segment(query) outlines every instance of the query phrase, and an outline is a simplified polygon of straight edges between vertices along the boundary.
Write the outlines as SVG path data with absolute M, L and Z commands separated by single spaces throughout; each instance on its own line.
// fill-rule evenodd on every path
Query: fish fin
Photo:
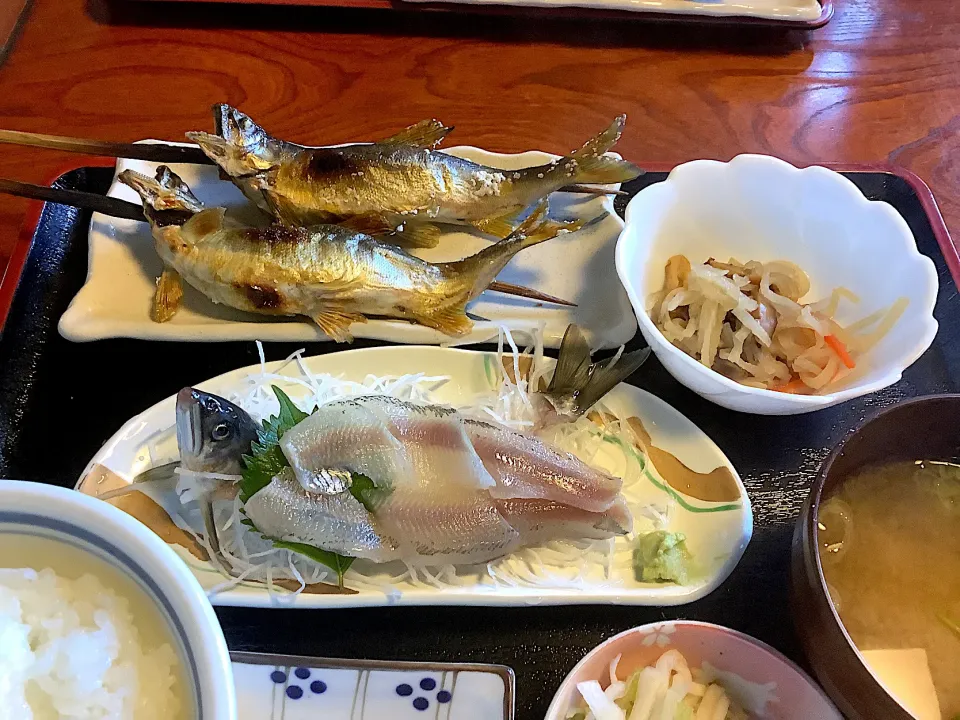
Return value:
M 377 141 L 377 145 L 395 145 L 410 146 L 427 149 L 433 149 L 455 128 L 446 126 L 436 119 L 427 119 L 419 122 L 404 129 L 392 136 Z
M 496 244 L 500 245 L 515 240 L 521 240 L 527 238 L 541 225 L 547 221 L 547 216 L 549 208 L 549 204 L 547 198 L 542 198 L 534 207 L 528 216 L 507 235 Z
M 174 470 L 180 466 L 180 462 L 173 462 L 151 468 L 137 475 L 129 484 L 94 496 L 99 499 L 106 500 L 124 496 L 133 492 L 141 492 L 146 486 L 163 492 L 172 491 L 176 488 L 178 477 Z
M 516 212 L 503 216 L 474 221 L 471 225 L 481 232 L 501 239 L 510 235 L 514 230 L 517 217 Z
M 348 229 L 371 236 L 376 237 L 386 235 L 395 232 L 396 228 L 395 224 L 389 220 L 386 216 L 380 213 L 369 213 L 349 217 L 337 222 L 337 224 Z
M 548 222 L 546 218 L 548 203 L 545 197 L 537 205 L 527 218 L 506 237 L 470 256 L 454 262 L 440 263 L 436 265 L 449 280 L 460 285 L 466 292 L 464 303 L 478 295 L 486 289 L 496 276 L 517 253 L 526 248 L 553 238 L 555 235 L 547 230 L 560 231 L 554 224 L 541 231 L 541 226 Z
M 579 219 L 560 221 L 546 219 L 525 235 L 530 244 L 551 239 L 563 233 L 570 233 L 578 231 L 585 225 L 585 221 Z
M 212 499 L 209 495 L 203 495 L 198 498 L 198 503 L 203 521 L 205 539 L 210 551 L 210 560 L 217 570 L 229 578 L 235 577 L 222 551 L 219 538 L 219 533 L 215 520 Z
M 465 293 L 461 300 L 452 302 L 447 306 L 425 316 L 417 317 L 417 321 L 426 326 L 452 336 L 464 335 L 472 329 L 473 323 L 467 316 L 465 307 L 469 298 Z
M 222 207 L 205 209 L 192 217 L 182 226 L 181 234 L 185 236 L 190 236 L 193 241 L 197 242 L 203 239 L 207 236 L 219 230 L 223 227 L 226 209 Z
M 471 224 L 482 232 L 504 239 L 519 231 L 519 232 L 527 237 L 550 239 L 563 232 L 573 232 L 580 229 L 585 223 L 581 220 L 557 221 L 545 219 L 546 209 L 545 200 L 541 200 L 527 219 L 532 221 L 525 226 L 515 224 L 517 215 L 513 214 L 477 221 Z M 542 214 L 537 214 L 542 210 Z
M 614 387 L 634 373 L 648 358 L 651 352 L 649 347 L 640 350 L 613 356 L 609 360 L 592 362 L 589 346 L 578 326 L 570 324 L 561 343 L 554 375 L 543 395 L 549 399 L 559 413 L 579 416 L 588 410 Z
M 570 157 L 580 156 L 601 155 L 611 149 L 619 140 L 625 126 L 626 118 L 626 114 L 620 114 L 607 128 L 585 142 L 581 148 L 572 152 Z
M 589 378 L 589 373 L 591 362 L 591 351 L 586 339 L 579 327 L 575 324 L 570 324 L 563 336 L 553 377 L 548 387 L 548 391 L 552 392 L 569 391 L 584 386 Z
M 636 178 L 643 172 L 639 167 L 627 161 L 606 156 L 605 153 L 620 139 L 627 115 L 621 115 L 606 129 L 586 142 L 582 147 L 552 165 L 553 171 L 556 175 L 567 180 L 563 185 L 580 184 L 608 184 L 625 182 Z
M 349 331 L 350 325 L 354 323 L 366 323 L 366 319 L 363 315 L 335 310 L 326 310 L 315 314 L 311 317 L 324 333 L 337 342 L 352 342 L 354 338 Z
M 180 307 L 183 295 L 183 289 L 181 277 L 177 271 L 171 268 L 166 268 L 157 280 L 151 311 L 151 319 L 157 323 L 165 323 L 175 316 Z
M 405 223 L 397 229 L 392 239 L 398 245 L 408 248 L 434 248 L 439 244 L 442 233 L 441 228 L 435 224 L 428 222 L 417 221 Z

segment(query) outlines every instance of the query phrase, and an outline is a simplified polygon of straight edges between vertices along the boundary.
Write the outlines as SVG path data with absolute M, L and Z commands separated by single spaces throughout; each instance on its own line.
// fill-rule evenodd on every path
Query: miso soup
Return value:
M 848 478 L 822 505 L 818 516 L 820 558 L 826 583 L 843 625 L 874 674 L 898 701 L 916 717 L 952 720 L 960 715 L 960 465 L 937 461 L 915 461 L 869 467 Z

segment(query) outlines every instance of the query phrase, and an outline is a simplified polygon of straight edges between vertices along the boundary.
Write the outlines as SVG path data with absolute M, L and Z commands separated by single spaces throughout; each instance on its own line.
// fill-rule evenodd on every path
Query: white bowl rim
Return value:
M 115 547 L 132 562 L 140 565 L 136 555 L 153 556 L 168 577 L 150 577 L 160 591 L 170 612 L 172 603 L 171 596 L 176 594 L 188 613 L 178 613 L 175 620 L 182 625 L 183 643 L 187 641 L 198 671 L 207 673 L 216 686 L 207 688 L 198 676 L 196 692 L 201 698 L 204 720 L 235 720 L 237 713 L 231 661 L 219 621 L 204 591 L 187 566 L 164 541 L 136 519 L 109 503 L 57 485 L 20 480 L 0 479 L 0 496 L 6 496 L 0 515 L 18 512 L 17 497 L 50 505 L 47 513 L 32 509 L 24 511 L 27 515 L 50 517 L 68 528 L 75 528 L 100 538 L 108 545 Z M 73 508 L 85 517 L 85 521 L 56 517 L 56 506 Z
M 914 363 L 931 345 L 938 331 L 939 325 L 933 314 L 939 289 L 939 280 L 934 262 L 917 250 L 915 237 L 903 217 L 885 201 L 868 200 L 848 178 L 836 171 L 817 165 L 799 168 L 784 160 L 770 155 L 743 153 L 726 162 L 707 159 L 694 160 L 675 166 L 664 181 L 650 185 L 638 192 L 629 202 L 625 211 L 625 227 L 616 246 L 615 263 L 621 281 L 631 295 L 632 284 L 628 284 L 625 262 L 626 245 L 623 240 L 628 233 L 636 199 L 648 190 L 663 185 L 677 172 L 688 172 L 690 167 L 710 165 L 715 166 L 762 162 L 795 173 L 827 173 L 838 180 L 838 184 L 848 186 L 857 192 L 851 196 L 858 204 L 888 207 L 912 243 L 912 254 L 924 259 L 930 281 L 926 284 L 923 308 L 925 320 L 929 320 L 926 331 L 902 366 L 895 367 L 873 382 L 865 385 L 856 385 L 831 393 L 805 395 L 786 393 L 743 385 L 705 366 L 666 339 L 650 318 L 645 304 L 641 305 L 642 313 L 634 307 L 640 324 L 660 339 L 663 350 L 697 372 L 708 375 L 726 389 L 744 395 L 776 399 L 787 407 L 791 406 L 818 409 L 878 391 L 899 381 L 904 370 Z
M 797 664 L 778 650 L 761 640 L 735 629 L 709 622 L 682 619 L 672 620 L 667 619 L 645 624 L 628 629 L 606 639 L 590 650 L 566 675 L 557 690 L 546 713 L 546 718 L 561 717 L 555 714 L 560 711 L 561 694 L 572 679 L 588 661 L 614 641 L 633 634 L 648 634 L 665 625 L 690 627 L 718 631 L 735 637 L 769 654 L 792 670 L 810 686 L 820 697 L 826 705 L 837 712 L 837 718 L 841 717 L 833 703 L 822 688 Z M 735 667 L 727 669 L 735 672 Z

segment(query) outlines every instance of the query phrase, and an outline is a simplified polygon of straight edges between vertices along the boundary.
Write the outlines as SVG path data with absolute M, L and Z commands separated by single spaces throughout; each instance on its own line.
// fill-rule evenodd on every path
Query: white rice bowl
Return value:
M 0 569 L 0 718 L 21 720 L 54 718 L 146 720 L 178 718 L 180 703 L 176 690 L 178 658 L 169 643 L 144 648 L 127 599 L 113 591 L 94 576 L 87 573 L 74 580 L 59 576 L 52 570 Z

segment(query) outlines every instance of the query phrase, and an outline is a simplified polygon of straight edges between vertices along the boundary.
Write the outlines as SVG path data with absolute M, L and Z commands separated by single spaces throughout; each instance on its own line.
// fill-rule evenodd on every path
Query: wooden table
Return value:
M 208 105 L 222 100 L 240 106 L 279 135 L 304 142 L 329 143 L 379 137 L 424 117 L 437 116 L 457 126 L 456 141 L 503 151 L 572 149 L 622 111 L 629 114 L 627 131 L 617 150 L 640 163 L 730 157 L 740 152 L 771 152 L 795 163 L 889 161 L 913 169 L 931 184 L 955 237 L 960 236 L 960 7 L 954 0 L 840 0 L 832 24 L 810 35 L 765 29 L 691 28 L 630 22 L 580 22 L 417 14 L 120 3 L 110 6 L 96 0 L 35 0 L 32 14 L 0 74 L 0 127 L 110 139 L 181 138 L 183 130 L 210 127 Z M 219 614 L 241 640 L 239 649 L 267 649 L 350 655 L 355 633 L 362 633 L 369 645 L 396 632 L 399 612 L 358 611 L 364 626 L 340 626 L 326 614 L 256 612 L 226 609 Z M 575 607 L 553 610 L 547 621 L 532 609 L 525 643 L 539 652 L 541 663 L 520 669 L 528 698 L 522 718 L 541 715 L 558 679 L 542 670 L 565 640 L 561 629 L 581 626 L 599 611 Z M 781 617 L 747 629 L 764 638 L 774 634 L 772 623 L 788 627 L 785 561 L 763 571 L 781 575 L 776 595 L 750 598 L 752 565 L 719 591 L 727 609 L 717 621 L 737 625 L 759 601 L 782 609 Z M 89 159 L 50 152 L 4 148 L 0 175 L 41 183 Z M 446 634 L 444 624 L 468 611 L 476 632 L 503 624 L 502 610 L 430 610 L 431 625 L 424 637 L 442 658 L 452 642 L 469 647 L 473 633 Z M 27 203 L 0 197 L 0 269 L 13 249 Z M 601 632 L 602 621 L 592 621 L 596 636 L 659 616 L 660 610 L 618 609 L 616 625 Z M 768 531 L 782 551 L 789 545 L 790 520 Z M 302 640 L 330 632 L 332 639 L 322 648 Z M 243 638 L 266 636 L 271 648 Z M 796 656 L 797 647 L 780 647 Z
M 458 127 L 451 140 L 506 152 L 537 148 L 559 152 L 575 147 L 620 112 L 628 112 L 627 131 L 617 150 L 638 162 L 730 157 L 741 152 L 773 153 L 795 163 L 891 161 L 914 170 L 931 184 L 954 236 L 960 235 L 960 6 L 952 0 L 839 0 L 835 18 L 823 29 L 810 33 L 766 29 L 696 28 L 638 22 L 579 21 L 394 12 L 63 0 L 38 0 L 0 73 L 0 127 L 121 140 L 149 137 L 179 139 L 185 130 L 210 126 L 209 105 L 220 100 L 239 105 L 274 132 L 297 141 L 330 142 L 376 138 L 416 120 L 435 115 Z M 0 175 L 44 183 L 67 166 L 85 163 L 84 157 L 4 147 Z M 0 197 L 0 268 L 5 266 L 27 206 L 25 201 Z

